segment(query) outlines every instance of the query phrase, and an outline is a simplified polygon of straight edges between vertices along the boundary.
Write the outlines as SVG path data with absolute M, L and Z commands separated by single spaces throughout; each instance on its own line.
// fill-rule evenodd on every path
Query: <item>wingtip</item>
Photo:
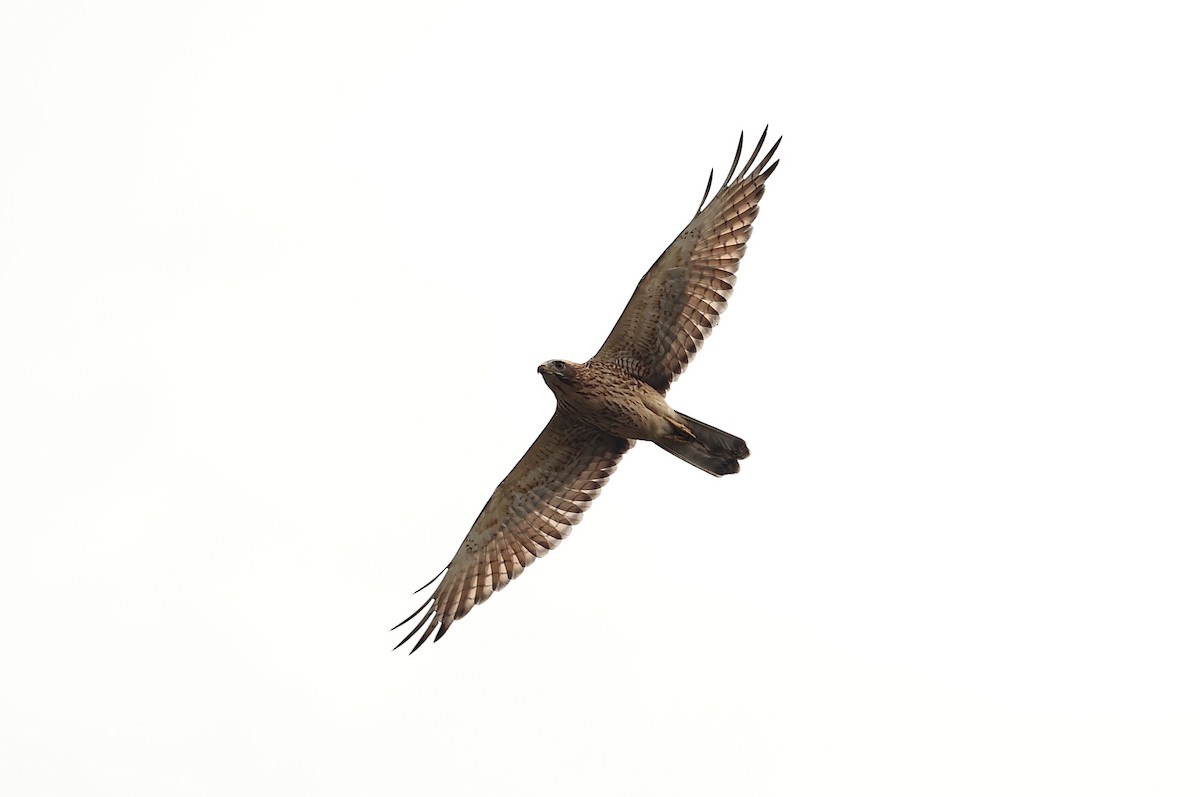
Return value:
M 413 613 L 393 627 L 390 630 L 394 631 L 412 620 L 432 603 L 433 599 L 432 595 L 428 600 L 420 605 Z
M 421 587 L 414 591 L 414 595 L 419 593 L 430 586 L 432 584 L 443 574 L 449 569 L 449 563 L 444 568 L 435 575 L 431 580 Z
M 697 210 L 697 214 L 702 210 L 711 190 L 714 177 L 714 171 L 716 170 L 710 168 L 710 172 L 702 199 Z
M 781 135 L 763 157 L 755 171 L 755 177 L 760 175 L 764 181 L 771 173 L 779 163 L 778 159 L 771 161 L 783 139 Z M 764 138 L 766 132 L 764 129 Z
M 728 186 L 735 172 L 740 161 L 744 143 L 744 130 L 739 135 L 739 140 L 736 148 L 735 155 L 728 174 L 722 184 L 723 188 Z

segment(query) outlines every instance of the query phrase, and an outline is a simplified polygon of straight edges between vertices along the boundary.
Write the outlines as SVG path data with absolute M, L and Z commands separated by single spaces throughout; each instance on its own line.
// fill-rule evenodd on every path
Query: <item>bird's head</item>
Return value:
M 578 364 L 563 360 L 549 360 L 538 366 L 538 373 L 542 375 L 548 386 L 553 390 L 564 385 L 574 385 L 577 380 L 577 374 Z

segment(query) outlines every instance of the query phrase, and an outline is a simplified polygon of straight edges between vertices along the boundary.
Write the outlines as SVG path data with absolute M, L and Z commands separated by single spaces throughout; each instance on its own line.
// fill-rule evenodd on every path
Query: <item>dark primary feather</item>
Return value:
M 734 176 L 741 158 L 743 142 L 741 137 L 728 176 L 706 207 L 702 199 L 700 210 L 643 277 L 613 329 L 594 359 L 618 362 L 663 394 L 685 369 L 717 323 L 736 282 L 736 272 L 752 230 L 766 182 L 779 163 L 771 160 L 782 139 L 778 139 L 762 159 L 756 161 L 768 134 L 766 128 L 741 171 Z
M 412 652 L 419 648 L 436 631 L 435 641 L 446 633 L 451 624 L 506 585 L 536 559 L 556 547 L 578 521 L 614 471 L 623 454 L 632 446 L 634 442 L 605 433 L 558 410 L 527 452 L 495 490 L 445 571 L 444 577 L 428 600 L 394 630 L 424 613 L 419 622 L 396 647 L 400 647 L 424 628 Z

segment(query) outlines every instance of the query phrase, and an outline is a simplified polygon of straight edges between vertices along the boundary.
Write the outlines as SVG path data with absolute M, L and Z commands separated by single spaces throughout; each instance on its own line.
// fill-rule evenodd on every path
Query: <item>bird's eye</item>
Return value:
M 551 362 L 551 366 L 556 370 L 563 370 L 564 366 L 564 362 L 559 360 L 555 360 Z

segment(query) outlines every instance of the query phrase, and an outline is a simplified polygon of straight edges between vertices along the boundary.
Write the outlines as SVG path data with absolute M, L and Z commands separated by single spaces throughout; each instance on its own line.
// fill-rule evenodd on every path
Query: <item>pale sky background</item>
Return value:
M 1200 29 L 1190 3 L 494 3 L 4 3 L 0 12 L 0 744 L 0 792 L 9 795 L 662 795 L 1179 795 L 1200 793 L 1200 243 Z M 408 657 L 388 629 L 423 600 L 410 594 L 448 561 L 493 488 L 542 428 L 554 404 L 534 367 L 548 358 L 587 359 L 601 343 L 644 270 L 691 217 L 709 169 L 726 170 L 740 130 L 755 136 L 767 122 L 784 139 L 733 299 L 718 331 L 670 396 L 677 408 L 745 437 L 754 453 L 737 476 L 716 480 L 645 443 L 635 447 L 573 537 L 437 642 Z

